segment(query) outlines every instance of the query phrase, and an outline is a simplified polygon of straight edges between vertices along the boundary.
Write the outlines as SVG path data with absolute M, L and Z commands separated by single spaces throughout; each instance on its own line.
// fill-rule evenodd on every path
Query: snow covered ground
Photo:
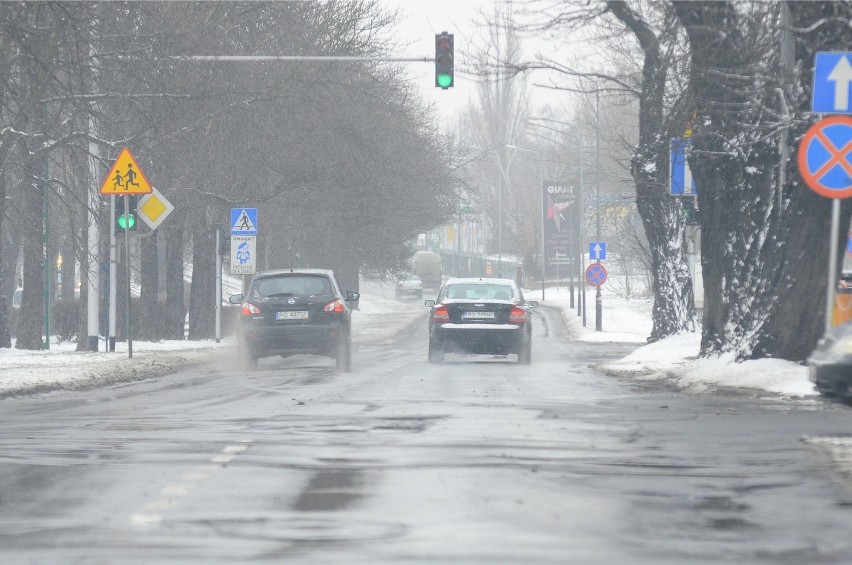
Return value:
M 800 398 L 817 395 L 807 376 L 807 367 L 787 361 L 763 360 L 735 364 L 731 358 L 696 360 L 699 348 L 700 333 L 679 335 L 644 347 L 651 328 L 651 302 L 647 300 L 628 300 L 603 294 L 603 331 L 595 332 L 594 291 L 587 292 L 587 327 L 571 306 L 568 289 L 547 289 L 544 306 L 561 309 L 575 340 L 590 343 L 635 343 L 638 348 L 624 359 L 599 365 L 601 371 L 625 377 L 654 380 L 667 379 L 683 389 L 699 392 L 717 387 L 736 387 Z M 133 357 L 129 359 L 126 343 L 117 343 L 115 353 L 95 352 L 76 352 L 74 343 L 52 343 L 49 351 L 26 351 L 0 348 L 0 397 L 61 389 L 88 388 L 168 374 L 189 366 L 213 360 L 233 361 L 234 338 L 227 338 L 217 345 L 214 341 L 169 341 L 157 343 L 134 341 Z M 378 343 L 391 338 L 407 325 L 418 319 L 425 321 L 426 308 L 417 300 L 400 302 L 388 297 L 367 292 L 363 294 L 359 309 L 353 313 L 353 342 L 357 344 Z M 526 291 L 527 299 L 540 299 L 540 291 Z
M 646 340 L 651 330 L 651 315 L 652 301 L 648 300 L 628 300 L 603 294 L 602 332 L 595 331 L 594 290 L 587 291 L 587 326 L 583 327 L 581 318 L 569 306 L 569 295 L 567 290 L 558 293 L 548 288 L 545 305 L 562 307 L 564 318 L 577 337 L 577 341 L 593 343 L 634 343 L 641 346 L 623 359 L 598 365 L 597 369 L 613 374 L 641 379 L 666 379 L 674 382 L 681 388 L 697 392 L 705 391 L 714 387 L 728 387 L 764 391 L 797 398 L 819 395 L 809 379 L 807 367 L 790 361 L 767 359 L 735 363 L 732 355 L 709 359 L 697 359 L 700 345 L 701 332 L 680 334 L 652 344 L 647 344 Z M 540 291 L 524 292 L 527 299 L 540 299 Z

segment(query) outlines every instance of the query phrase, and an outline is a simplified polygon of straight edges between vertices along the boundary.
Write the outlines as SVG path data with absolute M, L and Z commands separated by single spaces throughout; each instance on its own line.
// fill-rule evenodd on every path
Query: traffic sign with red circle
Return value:
M 585 277 L 587 283 L 593 286 L 602 286 L 605 282 L 607 278 L 607 272 L 603 265 L 599 263 L 592 263 L 586 268 Z
M 834 199 L 842 199 L 852 196 L 852 116 L 834 116 L 819 121 L 808 129 L 800 143 L 798 153 L 798 166 L 801 177 L 810 188 L 820 195 Z

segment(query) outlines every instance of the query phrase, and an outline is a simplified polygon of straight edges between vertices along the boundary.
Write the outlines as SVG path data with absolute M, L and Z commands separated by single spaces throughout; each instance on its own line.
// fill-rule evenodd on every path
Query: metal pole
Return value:
M 540 163 L 540 183 L 539 187 L 540 197 L 540 212 L 542 263 L 541 261 L 542 275 L 542 287 L 541 289 L 542 293 L 541 297 L 542 303 L 545 299 L 546 277 L 546 263 L 545 240 L 545 235 L 544 218 L 546 211 L 544 208 L 544 196 L 543 173 L 543 159 Z
M 111 352 L 115 352 L 115 341 L 117 330 L 117 266 L 118 244 L 115 231 L 116 219 L 116 197 L 114 194 L 110 196 L 110 222 L 109 273 L 109 294 L 108 317 L 108 336 L 107 351 Z
M 498 274 L 499 277 L 499 270 L 502 270 L 502 232 L 503 218 L 502 207 L 503 177 L 502 166 L 498 178 Z
M 215 228 L 216 242 L 215 240 L 216 263 L 216 278 L 215 285 L 216 289 L 215 320 L 215 343 L 220 343 L 221 339 L 222 297 L 222 261 L 220 245 L 221 232 L 220 234 L 221 227 L 217 225 Z
M 599 98 L 599 93 L 596 93 L 596 180 L 595 184 L 596 186 L 596 241 L 600 242 L 601 238 L 600 229 L 600 178 L 601 174 L 599 144 L 600 146 L 600 134 L 599 111 L 600 107 Z M 596 290 L 595 307 L 596 305 L 595 327 L 596 331 L 602 331 L 602 304 L 601 285 L 597 285 Z M 596 262 L 600 264 L 599 257 Z
M 832 202 L 832 220 L 830 240 L 830 249 L 828 279 L 828 286 L 826 296 L 826 316 L 825 331 L 828 332 L 832 327 L 833 309 L 836 291 L 837 258 L 840 216 L 840 199 L 835 198 Z
M 127 289 L 126 324 L 126 334 L 128 346 L 128 357 L 132 359 L 132 335 L 131 330 L 132 326 L 131 311 L 131 301 L 132 297 L 131 288 L 130 247 L 129 242 L 129 202 L 130 194 L 124 195 L 124 205 L 125 225 L 124 229 L 125 239 L 125 261 L 126 267 Z
M 583 137 L 578 135 L 578 142 L 579 180 L 578 201 L 579 223 L 578 227 L 579 239 L 578 243 L 579 263 L 578 294 L 578 311 L 578 315 L 582 315 L 583 326 L 586 327 L 586 285 L 585 276 L 584 245 L 585 235 L 584 222 L 585 218 L 584 209 L 584 181 L 583 158 Z
M 48 178 L 49 172 L 47 162 L 45 162 L 45 178 L 43 186 L 43 250 L 44 255 L 43 264 L 44 290 L 44 331 L 45 339 L 43 345 L 43 349 L 50 350 L 50 338 L 51 330 L 50 326 L 51 310 L 51 265 L 49 249 L 49 183 Z

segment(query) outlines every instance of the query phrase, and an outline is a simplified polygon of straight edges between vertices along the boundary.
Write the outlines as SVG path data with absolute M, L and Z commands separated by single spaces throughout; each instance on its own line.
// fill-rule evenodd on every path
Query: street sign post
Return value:
M 248 275 L 255 274 L 256 270 L 256 236 L 232 235 L 231 240 L 230 266 L 231 274 L 236 275 Z
M 590 260 L 606 260 L 606 252 L 607 244 L 604 242 L 590 242 L 589 247 L 589 254 Z
M 593 286 L 600 287 L 606 282 L 607 276 L 607 272 L 604 266 L 599 263 L 592 263 L 586 268 L 585 277 L 587 283 Z
M 257 208 L 231 208 L 231 235 L 256 236 L 258 231 L 257 228 L 258 223 Z
M 842 199 L 852 196 L 852 116 L 833 116 L 819 121 L 808 129 L 800 143 L 798 153 L 799 172 L 806 184 L 817 193 L 828 198 Z
M 155 188 L 151 187 L 153 192 L 141 198 L 138 202 L 137 208 L 139 217 L 148 225 L 150 229 L 155 230 L 168 216 L 175 208 L 173 204 Z
M 798 152 L 798 162 L 799 172 L 803 180 L 813 191 L 822 196 L 833 199 L 832 208 L 832 219 L 830 233 L 828 279 L 826 297 L 826 314 L 825 329 L 827 333 L 832 328 L 832 313 L 836 293 L 837 258 L 840 217 L 840 200 L 852 196 L 852 116 L 834 116 L 819 121 L 808 129 L 801 141 Z
M 131 294 L 129 227 L 129 200 L 132 195 L 151 194 L 153 189 L 129 149 L 125 147 L 120 152 L 100 188 L 100 194 L 109 196 L 124 195 L 124 209 L 125 259 L 127 284 L 126 301 L 126 337 L 128 345 L 128 357 L 133 358 L 132 338 Z M 110 275 L 110 280 L 114 280 L 114 264 L 111 260 Z M 112 292 L 109 299 L 113 301 Z M 111 303 L 110 310 L 114 307 Z
M 121 151 L 100 188 L 100 195 L 151 194 L 152 188 L 130 151 L 125 146 Z
M 852 98 L 850 98 L 850 82 L 852 82 L 852 52 L 817 52 L 815 58 L 812 103 L 812 112 L 816 113 L 839 114 L 852 114 Z
M 697 188 L 687 161 L 686 156 L 687 148 L 689 144 L 689 139 L 671 139 L 670 170 L 670 194 L 674 196 L 696 196 L 697 192 Z

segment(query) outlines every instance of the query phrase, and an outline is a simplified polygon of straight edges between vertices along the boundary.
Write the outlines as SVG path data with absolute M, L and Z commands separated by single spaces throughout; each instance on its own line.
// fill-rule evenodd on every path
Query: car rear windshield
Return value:
M 310 295 L 318 296 L 332 294 L 331 283 L 327 277 L 318 275 L 280 275 L 282 276 L 267 277 L 255 280 L 252 285 L 252 298 L 280 297 Z
M 452 284 L 447 286 L 446 293 L 446 298 L 450 299 L 469 300 L 511 300 L 513 297 L 513 289 L 510 285 L 490 284 Z

